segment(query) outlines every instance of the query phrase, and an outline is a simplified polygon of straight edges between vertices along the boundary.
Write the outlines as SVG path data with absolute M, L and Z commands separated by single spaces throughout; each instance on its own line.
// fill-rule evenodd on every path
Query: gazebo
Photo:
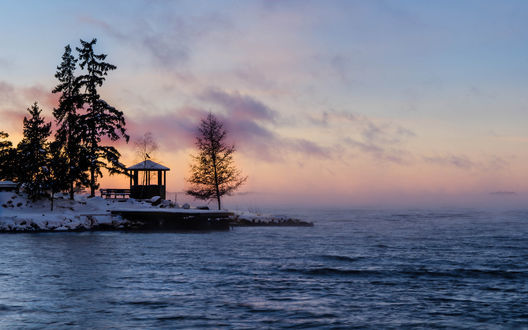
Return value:
M 126 169 L 130 179 L 130 197 L 137 199 L 147 199 L 155 196 L 159 196 L 164 200 L 166 197 L 166 172 L 170 170 L 169 168 L 149 160 L 145 160 L 135 165 L 131 166 Z M 154 183 L 156 183 L 155 176 L 157 176 L 157 184 L 152 184 L 150 179 L 154 179 Z M 140 172 L 142 179 L 140 182 Z

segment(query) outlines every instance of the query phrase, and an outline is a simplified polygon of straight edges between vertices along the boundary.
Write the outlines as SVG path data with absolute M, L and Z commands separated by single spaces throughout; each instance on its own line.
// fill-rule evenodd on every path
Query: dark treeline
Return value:
M 11 180 L 18 183 L 20 188 L 24 190 L 33 201 L 46 195 L 50 197 L 53 210 L 53 197 L 56 192 L 68 191 L 71 200 L 75 191 L 88 187 L 93 197 L 98 186 L 98 178 L 102 176 L 102 169 L 108 170 L 110 174 L 124 173 L 124 166 L 119 162 L 120 154 L 114 147 L 102 145 L 102 139 L 107 138 L 113 141 L 123 138 L 128 142 L 129 138 L 126 132 L 123 112 L 108 104 L 99 94 L 98 88 L 102 86 L 109 72 L 117 67 L 105 61 L 107 55 L 94 53 L 95 39 L 89 42 L 80 40 L 80 47 L 76 47 L 77 57 L 73 56 L 71 47 L 66 45 L 62 60 L 55 75 L 59 83 L 51 92 L 60 94 L 58 107 L 52 110 L 57 129 L 53 135 L 50 122 L 46 122 L 42 115 L 42 110 L 36 102 L 27 110 L 29 115 L 24 118 L 23 138 L 15 148 L 9 140 L 7 133 L 0 131 L 0 180 Z

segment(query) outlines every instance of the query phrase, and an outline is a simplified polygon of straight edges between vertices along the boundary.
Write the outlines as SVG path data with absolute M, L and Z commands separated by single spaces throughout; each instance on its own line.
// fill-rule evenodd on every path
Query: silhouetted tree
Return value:
M 0 180 L 12 180 L 16 179 L 16 170 L 15 172 L 16 164 L 16 149 L 12 147 L 12 143 L 6 139 L 10 136 L 6 133 L 0 130 Z
M 226 144 L 225 139 L 227 132 L 223 127 L 223 125 L 211 112 L 206 119 L 202 119 L 199 128 L 199 133 L 196 139 L 196 145 L 199 154 L 191 156 L 195 162 L 191 164 L 191 176 L 186 181 L 192 185 L 186 192 L 186 193 L 196 198 L 204 200 L 209 200 L 216 199 L 218 204 L 218 209 L 221 209 L 221 196 L 230 194 L 241 186 L 247 179 L 247 177 L 242 177 L 240 171 L 234 166 L 233 154 L 235 151 L 235 146 Z
M 158 150 L 158 145 L 153 136 L 151 132 L 147 132 L 135 141 L 136 154 L 142 161 L 146 161 L 147 159 L 151 159 L 154 152 Z
M 52 93 L 61 93 L 58 107 L 53 110 L 53 114 L 56 120 L 57 130 L 55 137 L 57 144 L 53 147 L 60 147 L 62 150 L 55 150 L 55 152 L 66 156 L 67 166 L 63 168 L 63 175 L 68 183 L 67 191 L 69 190 L 70 199 L 74 199 L 74 193 L 75 185 L 84 186 L 88 186 L 89 182 L 87 173 L 88 169 L 87 151 L 82 142 L 83 131 L 84 127 L 78 110 L 84 103 L 79 91 L 80 86 L 78 81 L 75 76 L 76 65 L 77 61 L 71 53 L 71 47 L 66 45 L 61 64 L 57 68 L 55 76 L 60 83 L 53 89 Z
M 63 174 L 69 172 L 69 168 L 71 164 L 65 152 L 61 142 L 56 140 L 49 144 L 48 149 L 48 156 L 46 160 L 46 165 L 44 169 L 44 176 L 45 174 L 44 185 L 45 189 L 49 191 L 50 196 L 51 212 L 54 208 L 54 198 L 56 193 L 61 191 L 68 190 L 70 187 L 71 180 Z
M 82 70 L 86 69 L 85 74 L 79 76 L 77 79 L 79 86 L 84 89 L 82 96 L 83 101 L 86 105 L 86 113 L 80 117 L 83 124 L 83 141 L 88 153 L 87 157 L 90 175 L 90 196 L 95 196 L 95 191 L 97 187 L 97 177 L 102 175 L 101 168 L 105 168 L 111 173 L 124 173 L 124 167 L 119 161 L 120 154 L 113 146 L 101 146 L 100 144 L 102 137 L 107 137 L 114 142 L 123 136 L 128 143 L 129 137 L 126 133 L 125 125 L 126 125 L 123 112 L 110 105 L 100 97 L 97 89 L 102 86 L 109 71 L 116 69 L 117 67 L 104 61 L 107 55 L 103 54 L 95 54 L 93 47 L 96 43 L 96 38 L 89 42 L 81 40 L 81 47 L 76 49 L 79 53 L 79 64 Z
M 30 115 L 29 119 L 25 117 L 23 121 L 24 127 L 22 140 L 17 147 L 17 163 L 18 179 L 19 183 L 23 184 L 29 198 L 35 200 L 41 196 L 45 187 L 46 182 L 47 160 L 47 139 L 51 133 L 51 123 L 45 123 L 44 118 L 40 116 L 42 111 L 35 102 L 31 107 L 27 109 Z
M 145 161 L 152 158 L 154 152 L 158 149 L 158 145 L 154 139 L 151 132 L 147 132 L 134 142 L 137 156 L 142 160 L 140 161 Z M 142 185 L 147 185 L 148 179 L 147 178 L 149 175 L 152 176 L 153 172 L 144 172 L 142 178 Z

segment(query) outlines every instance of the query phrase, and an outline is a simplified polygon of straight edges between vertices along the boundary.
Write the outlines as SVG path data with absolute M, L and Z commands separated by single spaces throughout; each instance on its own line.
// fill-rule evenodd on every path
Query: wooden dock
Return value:
M 124 210 L 112 210 L 110 214 L 119 216 L 128 221 L 127 230 L 166 231 L 205 231 L 230 230 L 230 219 L 233 215 L 233 212 L 202 210 L 168 209 L 140 209 L 136 210 L 130 209 Z

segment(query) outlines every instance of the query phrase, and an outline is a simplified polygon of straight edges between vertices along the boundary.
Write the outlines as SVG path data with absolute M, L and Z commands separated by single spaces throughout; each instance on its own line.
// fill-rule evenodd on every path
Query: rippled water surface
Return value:
M 259 328 L 266 327 L 450 327 L 528 327 L 528 212 L 338 211 L 293 212 L 288 213 L 316 222 L 314 228 L 237 228 L 229 232 L 197 233 L 132 233 L 110 232 L 86 233 L 0 234 L 0 328 L 35 327 L 93 328 L 114 327 L 164 327 L 168 328 L 209 327 Z

